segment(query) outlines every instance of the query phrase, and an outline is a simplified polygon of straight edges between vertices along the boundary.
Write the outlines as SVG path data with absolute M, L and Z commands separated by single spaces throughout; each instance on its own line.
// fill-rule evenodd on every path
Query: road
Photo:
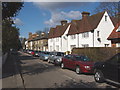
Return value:
M 111 85 L 112 84 L 102 83 L 96 83 L 94 80 L 94 79 L 93 75 L 87 74 L 88 75 L 84 74 L 79 74 L 81 75 L 76 74 L 73 70 L 63 69 L 62 69 L 58 66 L 54 66 L 53 64 L 49 63 L 46 62 L 41 60 L 37 57 L 33 57 L 30 55 L 25 53 L 19 52 L 19 56 L 16 58 L 20 61 L 21 67 L 21 71 L 24 82 L 25 89 L 26 88 L 117 88 Z

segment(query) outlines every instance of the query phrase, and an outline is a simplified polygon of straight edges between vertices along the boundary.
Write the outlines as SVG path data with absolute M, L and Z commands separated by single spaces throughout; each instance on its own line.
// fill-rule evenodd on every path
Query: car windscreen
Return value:
M 90 61 L 90 59 L 86 56 L 75 56 L 75 60 L 80 61 Z
M 59 52 L 55 54 L 57 55 L 55 56 L 64 56 L 64 53 Z
M 44 54 L 50 54 L 50 52 L 44 52 Z

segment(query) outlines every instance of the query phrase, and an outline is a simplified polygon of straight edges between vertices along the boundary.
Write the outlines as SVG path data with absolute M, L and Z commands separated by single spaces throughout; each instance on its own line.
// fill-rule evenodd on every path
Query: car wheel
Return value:
M 95 75 L 94 73 L 94 77 L 95 81 L 100 83 L 104 82 L 104 78 L 103 74 L 100 70 L 96 70 Z
M 64 69 L 65 68 L 64 63 L 61 63 L 61 68 Z
M 79 65 L 78 67 L 77 65 L 75 70 L 77 74 L 80 74 L 81 73 Z

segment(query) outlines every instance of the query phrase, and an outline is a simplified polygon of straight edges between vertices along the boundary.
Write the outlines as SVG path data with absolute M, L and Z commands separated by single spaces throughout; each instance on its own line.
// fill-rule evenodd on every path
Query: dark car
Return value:
M 38 57 L 40 52 L 42 51 L 35 51 L 34 54 L 34 56 Z
M 52 63 L 56 65 L 60 65 L 62 61 L 62 56 L 63 58 L 64 54 L 63 52 L 51 52 L 49 57 L 48 60 L 49 63 Z
M 62 58 L 61 68 L 69 68 L 75 70 L 77 74 L 84 73 L 93 73 L 93 70 L 94 62 L 91 61 L 87 56 L 81 55 L 66 55 L 66 56 Z
M 101 83 L 107 80 L 109 80 L 113 82 L 114 83 L 116 83 L 120 85 L 120 53 L 117 54 L 113 56 L 113 57 L 108 60 L 107 60 L 104 62 L 99 62 L 95 63 L 94 68 L 94 73 L 95 71 L 94 77 L 95 81 Z

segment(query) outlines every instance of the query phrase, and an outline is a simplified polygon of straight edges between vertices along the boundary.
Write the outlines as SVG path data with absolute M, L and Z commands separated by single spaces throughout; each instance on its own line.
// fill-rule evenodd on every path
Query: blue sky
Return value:
M 91 13 L 92 16 L 93 12 L 93 10 L 99 5 L 98 1 L 97 3 L 93 2 L 88 2 L 84 3 L 80 2 L 55 2 L 57 3 L 49 2 L 42 2 L 44 3 L 40 2 L 39 3 L 37 2 L 26 2 L 25 1 L 24 6 L 20 11 L 18 15 L 15 19 L 16 26 L 20 28 L 20 36 L 28 38 L 28 33 L 30 32 L 34 33 L 39 30 L 43 30 L 46 27 L 55 27 L 55 26 L 60 24 L 60 21 L 64 19 L 68 20 L 68 22 L 69 22 L 74 19 L 78 20 L 81 19 L 81 14 L 83 11 L 87 11 Z

